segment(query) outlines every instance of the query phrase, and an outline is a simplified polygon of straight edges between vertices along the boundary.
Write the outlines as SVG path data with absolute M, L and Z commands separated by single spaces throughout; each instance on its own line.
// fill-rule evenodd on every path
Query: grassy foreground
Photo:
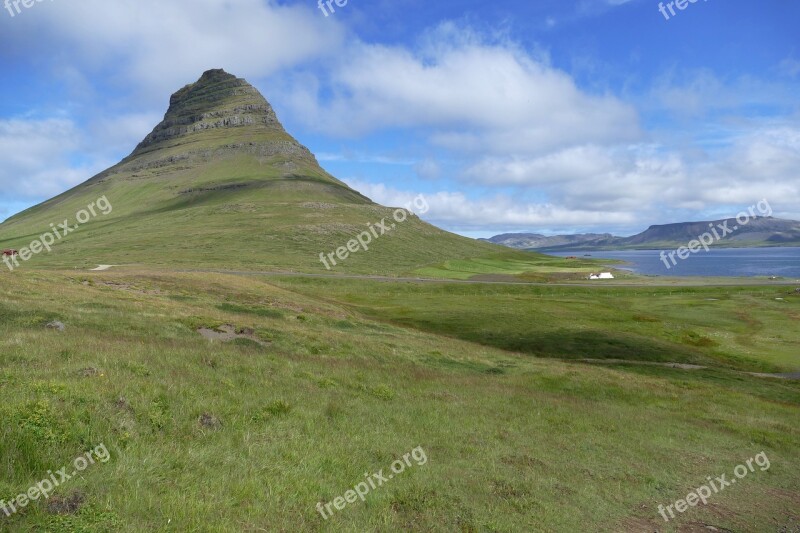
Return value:
M 276 279 L 279 285 L 347 305 L 372 318 L 516 352 L 545 357 L 568 359 L 588 358 L 687 363 L 758 372 L 788 372 L 800 370 L 800 328 L 800 296 L 789 292 L 794 289 L 786 286 L 673 287 L 665 286 L 586 286 L 544 285 L 444 284 L 432 287 L 422 284 L 394 283 L 366 284 L 359 280 L 335 280 L 315 278 Z
M 59 487 L 49 502 L 36 501 L 8 519 L 0 511 L 0 531 L 693 531 L 708 524 L 737 531 L 793 531 L 800 522 L 800 385 L 796 382 L 751 377 L 740 370 L 796 370 L 797 323 L 800 297 L 777 301 L 762 288 L 676 289 L 471 286 L 309 279 L 264 280 L 253 277 L 155 272 L 58 273 L 26 270 L 0 276 L 0 499 L 8 500 L 103 442 L 112 460 L 94 465 Z M 726 473 L 762 451 L 770 458 L 770 469 L 753 473 L 667 525 L 657 513 L 658 504 L 670 505 L 711 477 Z M 428 457 L 325 521 L 315 509 L 317 502 L 329 502 L 420 445 Z M 714 368 L 693 371 L 647 366 L 602 366 L 542 357 L 557 356 L 696 361 Z M 230 324 L 247 336 L 228 343 L 206 340 L 196 330 Z M 605 329 L 618 332 L 593 344 L 587 334 Z M 44 328 L 53 319 L 67 324 L 64 332 Z M 54 503 L 77 502 L 60 515 Z

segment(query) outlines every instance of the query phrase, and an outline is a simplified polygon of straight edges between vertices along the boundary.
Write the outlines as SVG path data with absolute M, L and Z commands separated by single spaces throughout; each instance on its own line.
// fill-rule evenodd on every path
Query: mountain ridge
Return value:
M 517 249 L 543 251 L 554 251 L 567 250 L 584 251 L 618 249 L 650 249 L 675 248 L 682 246 L 706 233 L 715 237 L 711 246 L 724 247 L 800 246 L 800 222 L 770 217 L 755 217 L 748 220 L 747 224 L 740 225 L 736 218 L 691 222 L 687 222 L 653 225 L 641 233 L 627 237 L 615 236 L 611 234 L 583 234 L 548 236 L 531 233 L 507 233 L 483 240 Z M 713 236 L 715 229 L 720 238 Z M 727 227 L 727 231 L 718 228 Z
M 550 236 L 534 233 L 505 233 L 486 239 L 480 239 L 485 241 L 510 247 L 520 249 L 535 249 L 549 246 L 572 245 L 602 239 L 608 239 L 615 237 L 611 234 L 606 233 L 602 234 L 588 233 L 582 234 L 570 234 Z

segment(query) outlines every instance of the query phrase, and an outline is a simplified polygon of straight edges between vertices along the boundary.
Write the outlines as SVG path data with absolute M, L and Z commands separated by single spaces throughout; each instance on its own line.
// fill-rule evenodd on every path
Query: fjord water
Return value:
M 677 264 L 673 266 L 670 260 L 668 270 L 660 256 L 662 250 L 648 250 L 547 252 L 552 255 L 562 257 L 589 254 L 594 258 L 623 260 L 627 263 L 616 268 L 626 269 L 643 275 L 727 277 L 772 276 L 800 279 L 800 248 L 796 247 L 767 248 L 712 249 L 707 252 L 701 251 L 684 260 L 675 257 Z

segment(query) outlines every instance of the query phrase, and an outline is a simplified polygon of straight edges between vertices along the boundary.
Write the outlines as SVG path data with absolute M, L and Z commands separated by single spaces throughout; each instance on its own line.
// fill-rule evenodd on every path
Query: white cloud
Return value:
M 800 196 L 800 126 L 781 125 L 756 128 L 740 136 L 714 159 L 698 165 L 694 173 L 693 188 L 699 198 L 706 203 L 749 205 L 754 201 L 767 198 L 776 209 L 796 213 L 798 208 L 797 200 Z
M 572 143 L 628 141 L 639 137 L 638 118 L 634 109 L 610 95 L 593 95 L 581 91 L 569 75 L 548 65 L 544 59 L 533 56 L 511 42 L 488 42 L 468 31 L 465 37 L 454 24 L 444 24 L 426 39 L 424 47 L 415 53 L 404 48 L 357 43 L 338 56 L 340 61 L 331 64 L 325 83 L 310 75 L 303 76 L 288 88 L 286 98 L 295 114 L 304 118 L 307 125 L 331 135 L 358 136 L 383 128 L 432 128 L 434 144 L 457 150 L 502 153 L 535 153 Z M 330 98 L 321 96 L 323 86 L 333 93 Z
M 525 190 L 535 189 L 565 208 L 577 210 L 601 210 L 620 214 L 636 212 L 638 218 L 644 221 L 666 208 L 707 212 L 719 206 L 748 206 L 764 197 L 788 211 L 796 210 L 796 200 L 800 195 L 800 128 L 784 125 L 730 133 L 713 152 L 698 150 L 682 152 L 673 147 L 653 144 L 619 147 L 579 146 L 536 157 L 485 157 L 468 167 L 463 174 L 465 180 L 485 185 L 512 186 Z
M 476 200 L 470 199 L 463 192 L 440 191 L 433 193 L 423 193 L 430 208 L 422 217 L 427 221 L 453 231 L 464 232 L 489 229 L 504 230 L 510 229 L 525 230 L 532 228 L 587 227 L 593 225 L 611 226 L 630 225 L 635 219 L 634 214 L 621 212 L 609 212 L 598 210 L 573 210 L 549 203 L 528 203 L 502 195 Z M 391 206 L 402 206 L 412 202 L 419 193 L 399 190 L 380 184 L 376 184 L 350 179 L 345 182 L 380 204 Z
M 567 148 L 538 157 L 486 157 L 468 168 L 465 173 L 466 177 L 479 183 L 495 185 L 550 185 L 567 181 L 597 179 L 614 171 L 618 168 L 610 150 L 594 145 L 586 145 Z
M 38 198 L 52 196 L 87 179 L 93 169 L 71 164 L 70 157 L 80 145 L 81 133 L 71 121 L 64 119 L 31 120 L 27 119 L 0 120 L 0 160 L 4 161 L 0 168 L 0 188 L 8 198 Z
M 7 52 L 24 49 L 27 55 L 37 54 L 54 59 L 54 68 L 68 72 L 70 67 L 104 75 L 110 84 L 133 89 L 144 89 L 149 95 L 162 101 L 179 87 L 195 80 L 207 69 L 222 67 L 240 76 L 261 77 L 308 60 L 325 56 L 339 47 L 345 33 L 338 22 L 324 18 L 309 5 L 284 5 L 274 1 L 252 0 L 171 0 L 167 2 L 156 0 L 82 0 L 78 2 L 56 2 L 37 5 L 36 11 L 17 17 L 3 28 L 2 42 L 8 42 Z M 59 48 L 48 50 L 55 42 Z

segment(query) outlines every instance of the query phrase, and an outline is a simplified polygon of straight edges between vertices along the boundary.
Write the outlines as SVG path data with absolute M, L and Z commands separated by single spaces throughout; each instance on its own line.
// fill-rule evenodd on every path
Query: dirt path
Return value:
M 800 372 L 786 373 L 772 373 L 774 374 L 766 373 L 756 373 L 748 372 L 751 376 L 770 378 L 780 379 L 795 380 L 800 380 Z
M 685 370 L 702 370 L 711 368 L 707 366 L 672 362 L 659 362 L 613 359 L 578 359 L 576 361 L 594 364 L 611 364 L 624 365 L 653 366 L 673 368 Z M 738 371 L 733 371 L 737 373 L 756 377 L 789 380 L 800 380 L 800 372 L 784 373 L 761 373 Z M 563 361 L 573 361 L 568 359 L 563 359 Z
M 321 274 L 273 271 L 247 271 L 204 269 L 167 269 L 168 271 L 182 273 L 211 273 L 246 276 L 287 277 L 300 277 L 330 279 L 356 279 L 387 282 L 429 283 L 516 285 L 563 287 L 613 287 L 622 288 L 627 287 L 664 288 L 718 287 L 765 286 L 784 287 L 798 285 L 798 281 L 767 281 L 761 280 L 755 281 L 743 280 L 727 283 L 705 283 L 699 281 L 676 283 L 669 282 L 653 283 L 632 282 L 626 283 L 576 283 L 557 283 L 514 281 L 493 281 L 448 279 L 412 277 L 399 277 L 368 275 L 344 274 Z
M 643 366 L 656 366 L 674 368 L 686 370 L 700 370 L 707 369 L 707 366 L 682 363 L 668 362 L 659 362 L 641 361 L 618 359 L 580 359 L 577 361 L 599 364 L 633 364 Z

